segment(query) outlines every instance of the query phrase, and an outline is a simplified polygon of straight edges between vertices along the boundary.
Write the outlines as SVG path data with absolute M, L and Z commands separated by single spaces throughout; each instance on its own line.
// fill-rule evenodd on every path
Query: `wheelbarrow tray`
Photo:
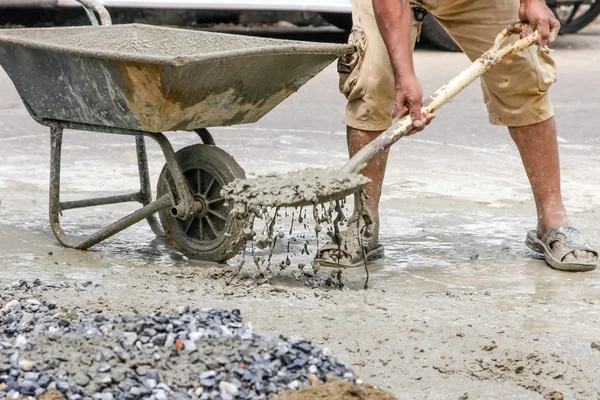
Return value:
M 140 24 L 127 25 L 0 30 L 0 63 L 10 77 L 20 95 L 36 118 L 150 132 L 185 130 L 256 122 L 337 58 L 351 50 L 348 45 L 320 44 L 160 27 Z

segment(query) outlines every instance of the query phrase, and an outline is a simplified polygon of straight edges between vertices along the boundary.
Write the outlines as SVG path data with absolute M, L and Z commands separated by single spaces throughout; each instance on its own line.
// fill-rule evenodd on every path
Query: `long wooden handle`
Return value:
M 429 101 L 422 109 L 423 115 L 434 112 L 453 98 L 464 89 L 489 70 L 505 57 L 528 48 L 538 40 L 538 33 L 529 24 L 517 23 L 509 26 L 498 35 L 492 48 L 486 52 L 466 69 L 430 96 Z M 396 129 L 385 132 L 363 148 L 343 166 L 341 170 L 348 173 L 359 173 L 370 160 L 383 152 L 401 138 L 414 129 L 410 115 L 408 115 L 399 120 Z M 501 47 L 507 38 L 514 34 L 520 34 L 522 38 L 511 44 Z

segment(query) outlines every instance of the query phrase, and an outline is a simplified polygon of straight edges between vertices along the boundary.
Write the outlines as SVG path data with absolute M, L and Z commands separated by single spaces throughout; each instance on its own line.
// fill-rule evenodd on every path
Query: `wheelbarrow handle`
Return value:
M 99 25 L 107 26 L 112 25 L 112 21 L 109 13 L 105 7 L 96 0 L 75 0 L 83 6 L 92 24 L 96 26 Z M 100 22 L 99 23 L 94 12 L 97 12 L 100 18 Z
M 423 115 L 432 113 L 448 102 L 464 89 L 489 70 L 505 57 L 525 49 L 537 42 L 539 33 L 531 25 L 523 23 L 516 23 L 510 25 L 497 36 L 491 49 L 486 52 L 476 60 L 466 69 L 434 93 L 422 109 Z M 359 173 L 371 159 L 384 151 L 401 138 L 414 129 L 410 115 L 407 115 L 398 121 L 398 128 L 383 133 L 369 144 L 363 148 L 342 167 L 342 171 L 349 173 Z M 519 34 L 522 38 L 503 47 L 503 43 L 513 34 Z

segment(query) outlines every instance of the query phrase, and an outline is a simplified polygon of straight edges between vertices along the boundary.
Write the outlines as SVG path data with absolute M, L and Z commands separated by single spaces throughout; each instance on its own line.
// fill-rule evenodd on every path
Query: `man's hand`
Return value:
M 389 54 L 396 82 L 396 100 L 393 113 L 394 119 L 399 119 L 410 113 L 415 129 L 406 135 L 411 135 L 422 129 L 433 119 L 433 115 L 423 117 L 421 112 L 422 102 L 422 90 L 414 71 L 413 54 L 413 45 L 411 38 L 412 9 L 409 0 L 372 0 L 376 21 Z
M 521 0 L 519 11 L 519 17 L 522 22 L 527 22 L 537 28 L 539 32 L 538 45 L 544 46 L 555 41 L 558 35 L 560 28 L 560 23 L 556 18 L 553 12 L 549 9 L 544 0 Z
M 421 131 L 435 118 L 435 114 L 422 115 L 422 102 L 423 94 L 421 86 L 415 74 L 410 74 L 407 76 L 396 77 L 396 99 L 393 114 L 394 119 L 399 119 L 410 114 L 414 129 L 405 136 L 409 136 Z

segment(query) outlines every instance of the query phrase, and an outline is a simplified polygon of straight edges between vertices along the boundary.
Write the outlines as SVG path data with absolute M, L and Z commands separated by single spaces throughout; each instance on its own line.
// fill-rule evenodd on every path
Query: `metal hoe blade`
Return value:
M 224 198 L 235 203 L 245 204 L 248 208 L 258 210 L 270 207 L 302 207 L 342 199 L 361 190 L 370 180 L 362 175 L 352 173 L 348 173 L 333 169 L 308 169 L 282 174 L 277 174 L 251 179 L 237 180 L 225 186 L 221 192 Z

